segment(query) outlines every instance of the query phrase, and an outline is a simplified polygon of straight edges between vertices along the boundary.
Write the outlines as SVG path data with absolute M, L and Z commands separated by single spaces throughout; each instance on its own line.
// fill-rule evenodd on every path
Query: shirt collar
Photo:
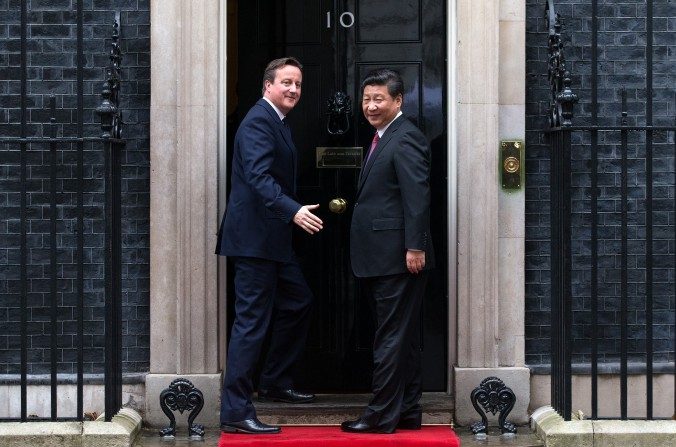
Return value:
M 403 114 L 401 110 L 400 110 L 393 120 L 391 121 L 381 129 L 377 129 L 377 132 L 379 136 L 379 138 L 382 138 L 383 135 L 389 126 L 399 117 Z
M 271 100 L 270 101 L 267 97 L 263 97 L 264 100 L 266 100 L 277 114 L 282 121 L 284 120 L 285 116 L 286 115 L 282 114 L 280 110 L 273 104 Z

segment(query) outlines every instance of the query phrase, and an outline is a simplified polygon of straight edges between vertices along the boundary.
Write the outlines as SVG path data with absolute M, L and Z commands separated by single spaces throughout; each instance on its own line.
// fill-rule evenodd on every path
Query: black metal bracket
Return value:
M 105 139 L 113 138 L 118 139 L 122 139 L 122 128 L 123 124 L 122 115 L 119 106 L 119 98 L 121 75 L 121 64 L 122 58 L 121 49 L 119 44 L 121 23 L 120 22 L 120 12 L 118 11 L 115 16 L 113 24 L 113 30 L 111 48 L 109 58 L 111 63 L 106 71 L 106 80 L 102 87 L 102 101 L 95 111 L 100 116 L 102 133 L 101 137 Z
M 202 392 L 198 389 L 188 380 L 184 378 L 178 378 L 171 382 L 170 386 L 160 394 L 160 405 L 162 410 L 169 419 L 171 425 L 159 431 L 160 437 L 174 437 L 176 432 L 176 421 L 172 411 L 178 410 L 182 415 L 184 411 L 191 411 L 188 417 L 189 437 L 194 438 L 203 438 L 205 431 L 203 425 L 199 424 L 192 424 L 204 405 L 204 400 Z
M 502 433 L 516 433 L 517 430 L 515 425 L 505 420 L 507 416 L 513 408 L 516 401 L 516 397 L 513 391 L 505 385 L 503 381 L 496 377 L 486 377 L 481 384 L 472 391 L 470 396 L 472 404 L 481 417 L 481 422 L 477 422 L 471 425 L 471 429 L 474 434 L 483 433 L 487 433 L 488 425 L 486 411 L 490 412 L 494 415 L 499 411 L 499 426 Z
M 551 91 L 549 120 L 551 128 L 564 127 L 572 127 L 573 109 L 574 104 L 578 102 L 578 97 L 570 88 L 571 84 L 570 73 L 567 69 L 564 53 L 564 44 L 562 36 L 562 31 L 565 27 L 564 20 L 555 10 L 554 4 L 553 0 L 548 0 L 545 12 L 545 17 L 547 21 L 549 30 L 548 43 L 549 58 L 548 61 L 548 76 Z

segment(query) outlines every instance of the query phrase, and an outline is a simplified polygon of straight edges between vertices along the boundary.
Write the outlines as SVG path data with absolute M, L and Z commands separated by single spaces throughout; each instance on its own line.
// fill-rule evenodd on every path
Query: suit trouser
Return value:
M 416 275 L 410 273 L 363 279 L 367 295 L 371 297 L 375 308 L 376 326 L 374 341 L 374 351 L 373 396 L 362 418 L 371 425 L 386 431 L 394 431 L 401 416 L 412 415 L 421 411 L 418 403 L 422 393 L 420 340 L 420 308 L 427 280 L 428 272 L 424 271 Z
M 297 261 L 283 263 L 258 258 L 238 257 L 234 259 L 235 280 L 235 319 L 230 336 L 224 381 L 221 399 L 221 422 L 241 421 L 255 416 L 255 409 L 251 400 L 253 389 L 252 376 L 274 311 L 270 346 L 258 387 L 265 389 L 275 388 L 284 389 L 292 388 L 292 367 L 304 350 L 309 320 L 309 312 L 313 296 L 303 276 Z

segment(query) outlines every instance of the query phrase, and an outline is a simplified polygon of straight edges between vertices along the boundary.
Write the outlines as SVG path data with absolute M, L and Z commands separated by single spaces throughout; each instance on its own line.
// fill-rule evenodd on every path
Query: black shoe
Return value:
M 313 401 L 315 398 L 315 394 L 306 393 L 302 393 L 292 389 L 283 390 L 273 389 L 268 390 L 260 389 L 258 393 L 258 401 L 269 401 L 289 403 L 295 404 L 300 403 L 305 403 Z
M 422 415 L 422 409 L 420 405 L 416 404 L 405 411 L 401 412 L 399 421 L 397 425 L 397 429 L 413 430 L 417 430 L 421 429 Z
M 341 427 L 342 431 L 354 433 L 391 433 L 394 431 L 384 430 L 379 427 L 371 425 L 361 419 L 353 421 L 346 421 L 341 423 Z
M 255 417 L 254 418 L 233 422 L 224 422 L 220 424 L 220 431 L 228 433 L 264 434 L 275 434 L 281 432 L 281 428 L 277 426 L 273 426 L 265 424 L 260 421 Z
M 397 429 L 412 430 L 417 430 L 421 429 L 422 413 L 416 413 L 409 415 L 403 416 L 399 420 L 397 425 Z

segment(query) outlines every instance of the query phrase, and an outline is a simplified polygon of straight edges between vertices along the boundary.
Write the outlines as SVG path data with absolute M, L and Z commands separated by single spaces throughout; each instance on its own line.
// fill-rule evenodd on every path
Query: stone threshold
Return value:
M 26 378 L 28 385 L 51 385 L 52 381 L 51 374 L 29 374 Z M 124 373 L 122 376 L 122 384 L 145 384 L 145 378 L 148 373 Z M 21 385 L 21 374 L 0 374 L 0 385 Z M 83 385 L 99 384 L 103 385 L 105 382 L 105 374 L 83 374 Z M 69 384 L 77 384 L 78 378 L 76 374 L 57 374 L 57 379 L 56 383 L 60 385 Z
M 531 427 L 544 442 L 545 447 L 561 447 L 565 446 L 588 447 L 610 447 L 621 446 L 644 447 L 671 447 L 676 446 L 676 420 L 577 420 L 565 421 L 550 405 L 538 409 L 531 415 Z
M 260 402 L 255 399 L 254 403 L 259 419 L 264 422 L 277 425 L 334 425 L 350 419 L 355 419 L 361 415 L 372 394 L 318 394 L 316 400 L 310 403 L 300 404 L 289 404 L 273 402 Z M 454 397 L 442 392 L 427 392 L 422 395 L 420 403 L 423 410 L 423 424 L 451 424 L 453 420 Z
M 95 421 L 73 422 L 6 422 L 0 423 L 0 444 L 4 447 L 23 447 L 27 446 L 54 447 L 130 447 L 135 441 L 141 430 L 142 418 L 135 410 L 124 408 L 112 418 L 111 422 L 105 422 L 102 416 Z
M 456 427 L 455 431 L 461 442 L 461 447 L 511 446 L 509 447 L 542 447 L 543 444 L 536 435 L 530 432 L 529 427 L 519 427 L 517 434 L 513 436 L 502 436 L 496 433 L 490 435 L 484 438 L 478 438 L 472 434 L 468 427 Z M 178 447 L 198 447 L 217 446 L 221 435 L 218 429 L 214 428 L 206 429 L 205 435 L 203 439 L 190 439 L 187 435 L 187 430 L 179 430 L 175 439 L 169 440 L 163 440 L 159 435 L 157 430 L 144 429 L 142 433 L 134 447 L 165 447 L 169 446 Z

